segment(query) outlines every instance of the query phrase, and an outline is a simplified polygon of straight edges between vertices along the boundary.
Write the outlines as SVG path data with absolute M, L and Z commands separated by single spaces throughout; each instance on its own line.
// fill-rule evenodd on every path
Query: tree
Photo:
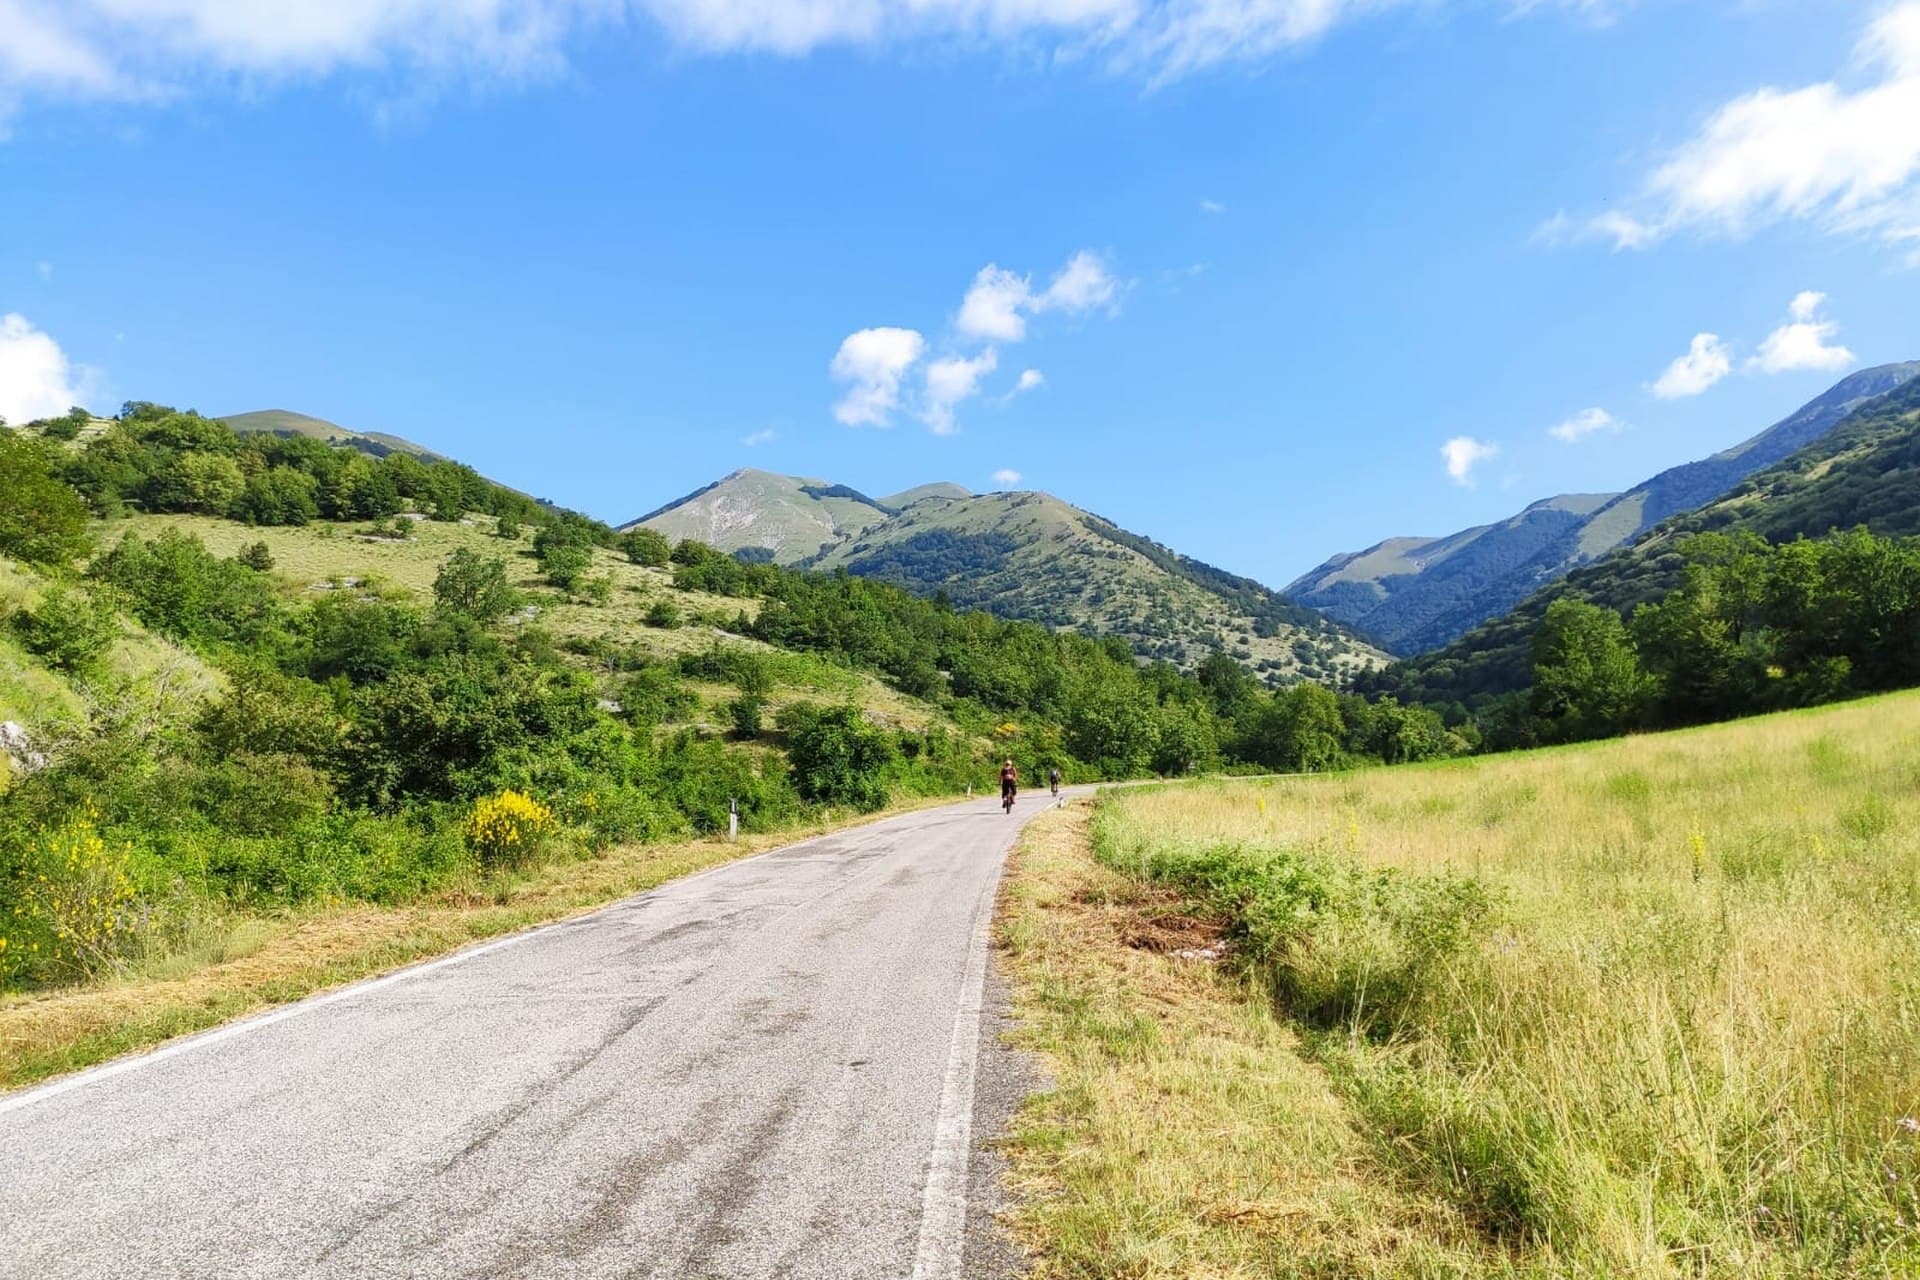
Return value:
M 234 508 L 246 487 L 246 480 L 236 461 L 224 453 L 192 451 L 177 454 L 154 478 L 144 495 L 149 507 L 159 511 L 179 511 L 222 516 Z
M 1549 723 L 1548 738 L 1575 741 L 1621 733 L 1641 723 L 1651 687 L 1625 625 L 1614 610 L 1563 597 L 1551 603 L 1533 643 L 1533 684 L 1529 702 L 1532 713 Z
M 66 566 L 88 550 L 87 508 L 77 492 L 53 476 L 46 453 L 36 443 L 11 430 L 0 429 L 0 518 L 0 554 L 31 563 Z
M 470 617 L 482 623 L 498 621 L 518 606 L 518 594 L 509 580 L 505 559 L 495 557 L 485 559 L 469 548 L 463 547 L 454 551 L 443 563 L 436 577 L 433 589 L 436 602 L 441 608 Z
M 783 723 L 789 734 L 789 757 L 795 785 L 803 799 L 818 803 L 847 804 L 869 811 L 883 807 L 887 798 L 883 772 L 897 756 L 891 737 L 867 721 L 860 708 L 850 705 L 826 708 L 801 703 L 789 709 Z
M 268 545 L 263 541 L 256 541 L 242 549 L 235 557 L 236 561 L 242 565 L 257 572 L 270 572 L 275 566 L 275 560 Z
M 631 563 L 651 567 L 663 566 L 669 562 L 673 550 L 672 545 L 665 536 L 652 529 L 636 528 L 621 535 L 618 545 Z
M 1318 684 L 1304 683 L 1278 692 L 1257 710 L 1246 734 L 1243 751 L 1249 759 L 1276 770 L 1290 772 L 1316 772 L 1340 766 L 1345 757 L 1345 729 L 1338 698 L 1332 691 Z

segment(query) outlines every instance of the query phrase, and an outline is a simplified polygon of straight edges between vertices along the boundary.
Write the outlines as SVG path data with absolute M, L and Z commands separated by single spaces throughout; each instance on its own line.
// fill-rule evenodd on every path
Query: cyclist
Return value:
M 1011 758 L 1006 758 L 1000 771 L 1000 782 L 1003 805 L 1009 807 L 1017 794 L 1018 770 Z
M 1057 765 L 1050 767 L 1048 777 L 1052 796 L 1058 796 L 1062 779 L 1061 769 Z

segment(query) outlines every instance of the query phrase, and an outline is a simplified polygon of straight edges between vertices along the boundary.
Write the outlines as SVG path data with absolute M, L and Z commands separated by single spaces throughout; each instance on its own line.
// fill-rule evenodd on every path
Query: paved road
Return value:
M 511 937 L 0 1101 L 0 1277 L 765 1277 L 926 1280 L 962 1274 L 967 1182 L 988 923 L 1003 856 L 1032 801 L 1010 820 L 988 799 L 888 820 L 716 869 L 578 919 Z

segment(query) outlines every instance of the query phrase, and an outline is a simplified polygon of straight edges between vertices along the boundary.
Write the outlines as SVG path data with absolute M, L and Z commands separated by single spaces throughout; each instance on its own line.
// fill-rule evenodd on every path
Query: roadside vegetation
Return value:
M 1211 783 L 1105 796 L 1065 873 L 1028 863 L 1015 880 L 1004 928 L 1035 1042 L 1064 1087 L 1034 1105 L 1015 1144 L 1016 1168 L 1034 1190 L 1021 1225 L 1042 1253 L 1041 1275 L 1138 1276 L 1509 1274 L 1619 1276 L 1913 1275 L 1920 1263 L 1920 695 L 1899 696 L 1607 744 L 1311 779 Z M 1108 941 L 1104 948 L 1049 943 L 1092 917 Z

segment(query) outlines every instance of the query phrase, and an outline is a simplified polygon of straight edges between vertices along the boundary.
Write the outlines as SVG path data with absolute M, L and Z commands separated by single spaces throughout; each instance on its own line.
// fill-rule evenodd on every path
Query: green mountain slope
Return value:
M 1583 599 L 1628 613 L 1640 604 L 1659 599 L 1680 583 L 1680 559 L 1674 548 L 1683 537 L 1698 532 L 1749 532 L 1776 543 L 1863 525 L 1886 537 L 1920 534 L 1920 380 L 1910 376 L 1886 393 L 1863 402 L 1815 442 L 1752 474 L 1723 496 L 1665 521 L 1635 541 L 1534 594 L 1509 613 L 1474 630 L 1449 645 L 1367 678 L 1370 686 L 1421 701 L 1470 703 L 1527 686 L 1532 638 L 1552 601 L 1564 597 Z M 1888 366 L 1912 371 L 1919 365 Z
M 950 483 L 921 486 L 881 501 L 820 481 L 743 470 L 635 522 L 674 538 L 694 538 L 743 557 L 870 576 L 928 595 L 943 593 L 957 606 L 1123 638 L 1143 654 L 1189 667 L 1222 648 L 1279 682 L 1309 679 L 1338 682 L 1385 661 L 1380 650 L 1255 582 L 1194 561 L 1047 494 L 1030 492 L 974 495 Z
M 390 453 L 405 453 L 427 461 L 443 461 L 443 456 L 401 437 L 379 432 L 357 432 L 323 419 L 282 409 L 269 409 L 239 414 L 220 419 L 238 434 L 265 433 L 289 437 L 302 436 L 350 447 L 377 457 L 383 457 Z
M 1786 418 L 1729 450 L 1667 470 L 1619 495 L 1566 495 L 1534 504 L 1510 520 L 1435 539 L 1395 538 L 1362 552 L 1337 555 L 1288 586 L 1284 593 L 1374 638 L 1397 653 L 1421 653 L 1447 644 L 1481 623 L 1505 613 L 1542 586 L 1625 545 L 1668 518 L 1719 498 L 1747 478 L 1819 439 L 1860 406 L 1920 376 L 1920 361 L 1878 367 L 1853 374 Z

